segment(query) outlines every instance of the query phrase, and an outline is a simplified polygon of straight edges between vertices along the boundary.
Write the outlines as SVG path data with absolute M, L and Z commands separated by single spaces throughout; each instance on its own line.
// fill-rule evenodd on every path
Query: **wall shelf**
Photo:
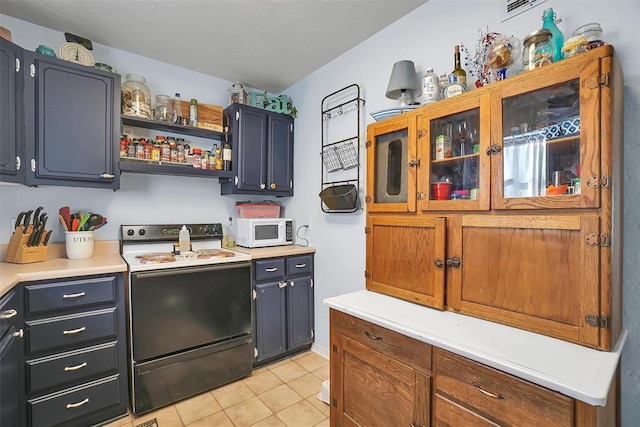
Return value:
M 127 116 L 121 116 L 122 123 L 123 125 L 160 131 L 169 132 L 196 137 L 212 139 L 222 141 L 226 133 L 190 126 L 186 126 L 160 121 Z

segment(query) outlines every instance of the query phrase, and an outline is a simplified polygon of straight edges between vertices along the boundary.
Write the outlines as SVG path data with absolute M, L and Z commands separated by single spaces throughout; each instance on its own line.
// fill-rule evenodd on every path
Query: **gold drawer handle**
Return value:
M 506 400 L 506 396 L 502 394 L 497 395 L 488 391 L 484 390 L 478 383 L 474 382 L 471 384 L 480 392 L 486 396 L 501 400 Z
M 382 340 L 382 337 L 378 336 L 372 334 L 367 331 L 365 331 L 365 335 L 371 339 L 374 340 Z
M 82 332 L 86 330 L 86 329 L 84 326 L 73 330 L 67 330 L 63 331 L 64 336 L 65 335 L 74 334 Z
M 87 364 L 86 362 L 82 362 L 84 363 L 75 366 L 65 367 L 64 370 L 65 372 L 70 371 L 74 371 L 83 368 L 87 366 Z
M 4 311 L 0 315 L 0 319 L 2 320 L 9 319 L 17 315 L 18 314 L 17 310 L 13 309 L 12 309 Z
M 70 298 L 78 298 L 86 295 L 85 292 L 78 292 L 80 293 L 72 294 L 67 294 L 63 295 L 64 300 L 65 299 Z
M 81 406 L 89 402 L 89 399 L 87 398 L 83 399 L 85 400 L 79 401 L 81 402 L 67 404 L 66 407 L 68 409 L 76 408 Z

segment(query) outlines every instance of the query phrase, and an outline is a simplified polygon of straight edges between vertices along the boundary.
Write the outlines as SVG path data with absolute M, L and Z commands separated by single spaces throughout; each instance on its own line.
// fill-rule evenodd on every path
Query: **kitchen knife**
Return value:
M 27 246 L 29 247 L 34 246 L 37 239 L 38 233 L 39 233 L 38 230 L 34 229 L 29 237 L 27 241 Z
M 35 211 L 34 215 L 33 216 L 33 222 L 34 228 L 39 220 L 39 218 L 40 214 L 43 209 L 43 206 L 39 206 Z
M 26 234 L 31 218 L 31 216 L 33 212 L 33 210 L 28 210 L 30 211 L 27 211 L 24 217 L 23 226 L 24 224 L 24 231 Z
M 26 215 L 26 212 L 23 211 L 19 213 L 15 223 L 15 228 L 17 228 L 21 226 L 25 215 Z
M 48 243 L 51 236 L 53 230 L 48 230 L 50 231 L 46 231 L 46 234 L 43 240 L 42 244 L 43 246 L 47 246 Z
M 39 222 L 41 230 L 44 230 L 48 219 L 47 213 L 43 213 L 40 217 Z

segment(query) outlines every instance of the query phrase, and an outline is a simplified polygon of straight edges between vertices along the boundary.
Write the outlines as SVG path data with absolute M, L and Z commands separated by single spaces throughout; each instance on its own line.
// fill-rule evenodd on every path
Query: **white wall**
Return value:
M 392 66 L 398 59 L 414 60 L 419 76 L 423 75 L 427 67 L 433 67 L 439 75 L 453 69 L 453 46 L 462 42 L 473 52 L 480 28 L 516 36 L 521 38 L 540 27 L 543 8 L 552 7 L 563 20 L 559 25 L 566 38 L 580 25 L 595 21 L 602 25 L 605 39 L 615 46 L 625 72 L 625 160 L 624 323 L 631 333 L 622 357 L 622 402 L 624 426 L 636 425 L 640 415 L 640 314 L 636 308 L 640 303 L 638 280 L 640 276 L 640 184 L 638 169 L 640 162 L 639 138 L 640 54 L 637 46 L 640 41 L 640 2 L 636 0 L 626 1 L 549 1 L 504 23 L 500 23 L 499 7 L 504 1 L 461 1 L 431 0 L 426 4 L 286 90 L 295 100 L 300 113 L 296 121 L 295 179 L 297 192 L 287 209 L 296 217 L 311 218 L 312 227 L 309 235 L 316 248 L 316 348 L 328 352 L 328 309 L 321 303 L 324 298 L 364 288 L 365 251 L 364 212 L 353 214 L 327 214 L 320 211 L 318 193 L 320 189 L 321 100 L 330 93 L 352 83 L 360 84 L 366 100 L 365 113 L 397 105 L 395 101 L 385 98 L 385 92 Z M 364 164 L 364 136 L 360 144 Z M 368 123 L 373 122 L 369 115 L 364 114 Z

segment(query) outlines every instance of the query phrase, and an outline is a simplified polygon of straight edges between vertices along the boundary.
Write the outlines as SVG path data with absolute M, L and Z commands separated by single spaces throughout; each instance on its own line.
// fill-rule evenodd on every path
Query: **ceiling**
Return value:
M 56 30 L 80 35 L 94 42 L 155 59 L 230 81 L 240 81 L 249 87 L 274 93 L 279 93 L 421 5 L 428 0 L 126 0 L 1 0 L 0 13 Z

